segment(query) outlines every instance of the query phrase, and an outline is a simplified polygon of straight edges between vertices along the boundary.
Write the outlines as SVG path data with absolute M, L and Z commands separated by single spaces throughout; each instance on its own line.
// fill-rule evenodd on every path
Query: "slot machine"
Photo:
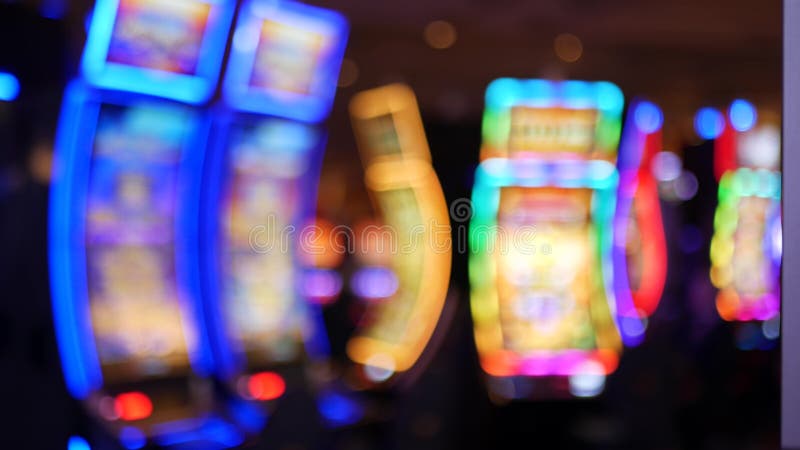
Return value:
M 431 157 L 414 93 L 407 85 L 394 84 L 360 92 L 350 102 L 350 115 L 365 173 L 365 182 L 372 201 L 381 218 L 379 252 L 373 259 L 384 261 L 384 265 L 361 268 L 350 282 L 366 303 L 363 314 L 346 345 L 346 352 L 351 364 L 348 380 L 359 389 L 383 390 L 408 385 L 424 366 L 425 357 L 433 351 L 432 339 L 444 326 L 442 314 L 448 290 L 451 265 L 452 247 L 447 205 L 437 176 L 431 164 Z M 390 292 L 385 288 L 387 284 L 394 285 Z M 371 236 L 356 236 L 356 239 L 367 239 Z
M 214 364 L 203 319 L 197 250 L 200 177 L 208 128 L 208 116 L 195 106 L 208 100 L 214 91 L 235 3 L 216 0 L 184 0 L 167 3 L 144 0 L 100 0 L 94 11 L 81 65 L 81 78 L 72 82 L 65 93 L 59 125 L 49 218 L 50 272 L 54 319 L 65 381 L 71 395 L 82 402 L 92 422 L 103 425 L 84 430 L 95 448 L 140 448 L 146 445 L 182 448 L 228 448 L 238 445 L 243 437 L 228 419 L 228 412 L 216 400 L 210 375 Z M 69 445 L 88 444 L 84 438 L 76 435 Z
M 625 344 L 629 346 L 637 345 L 644 339 L 647 320 L 655 311 L 660 301 L 666 279 L 667 263 L 667 251 L 658 193 L 658 186 L 651 168 L 654 156 L 662 149 L 661 130 L 663 115 L 659 107 L 649 101 L 633 100 L 629 106 L 620 146 L 617 167 L 620 177 L 615 218 L 614 253 L 613 259 L 615 295 L 619 298 L 629 298 L 626 302 L 634 307 L 633 314 L 620 316 L 620 330 Z
M 726 321 L 743 322 L 742 326 L 757 324 L 762 328 L 763 342 L 739 342 L 740 347 L 747 349 L 757 346 L 768 346 L 779 336 L 780 304 L 780 269 L 782 252 L 781 205 L 781 176 L 780 169 L 781 149 L 779 121 L 764 111 L 759 115 L 754 106 L 745 100 L 734 100 L 723 118 L 719 118 L 721 131 L 714 141 L 715 156 L 714 169 L 719 182 L 718 203 L 714 218 L 714 231 L 710 249 L 712 282 L 717 289 L 716 306 L 719 315 Z
M 211 333 L 219 363 L 218 376 L 238 399 L 257 406 L 263 423 L 287 391 L 304 384 L 307 366 L 325 366 L 328 352 L 327 338 L 319 306 L 313 297 L 335 272 L 314 265 L 313 242 L 305 240 L 315 216 L 319 175 L 326 137 L 323 122 L 331 108 L 348 32 L 346 19 L 334 11 L 286 1 L 250 1 L 242 3 L 232 41 L 232 48 L 224 79 L 222 102 L 217 108 L 204 184 L 203 235 L 206 242 L 202 256 Z
M 472 197 L 473 213 L 469 230 L 471 306 L 476 344 L 492 397 L 499 401 L 526 398 L 597 395 L 602 391 L 606 376 L 616 369 L 623 344 L 624 318 L 630 318 L 634 326 L 641 321 L 629 296 L 614 295 L 615 216 L 619 175 L 615 165 L 620 138 L 623 95 L 615 85 L 605 82 L 522 80 L 505 78 L 496 80 L 487 87 L 480 164 L 477 169 Z

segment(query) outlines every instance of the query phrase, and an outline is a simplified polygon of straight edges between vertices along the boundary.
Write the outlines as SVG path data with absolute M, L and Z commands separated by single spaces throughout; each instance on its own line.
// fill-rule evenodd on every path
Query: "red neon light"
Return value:
M 277 399 L 285 393 L 285 382 L 281 376 L 273 372 L 261 372 L 251 376 L 248 381 L 248 389 L 251 396 L 256 400 L 265 401 Z
M 638 289 L 632 290 L 633 303 L 642 316 L 646 317 L 652 315 L 660 302 L 666 280 L 667 264 L 667 252 L 665 236 L 656 182 L 651 171 L 651 163 L 655 154 L 661 151 L 662 143 L 661 129 L 648 135 L 645 140 L 645 147 L 637 177 L 636 190 L 634 196 L 636 207 L 636 220 L 642 235 L 641 246 L 643 268 Z
M 738 167 L 736 152 L 736 133 L 726 117 L 725 125 L 721 134 L 714 140 L 714 170 L 715 178 L 719 181 L 724 173 L 728 171 L 737 169 Z
M 140 392 L 130 392 L 118 395 L 115 400 L 115 409 L 118 416 L 123 420 L 130 421 L 141 420 L 147 418 L 152 414 L 153 408 L 152 402 L 148 396 Z

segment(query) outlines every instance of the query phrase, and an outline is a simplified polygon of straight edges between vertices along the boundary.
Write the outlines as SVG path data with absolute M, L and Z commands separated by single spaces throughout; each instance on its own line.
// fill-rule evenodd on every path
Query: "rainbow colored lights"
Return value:
M 633 309 L 626 311 L 622 306 L 618 312 L 622 318 L 620 330 L 627 345 L 637 345 L 644 337 L 646 318 L 652 315 L 659 303 L 666 278 L 667 261 L 666 256 L 666 244 L 657 189 L 657 183 L 651 171 L 653 158 L 661 149 L 661 127 L 663 116 L 658 106 L 646 101 L 633 101 L 630 106 L 621 144 L 617 166 L 620 176 L 615 223 L 614 271 L 614 285 L 619 305 L 633 305 Z
M 655 180 L 650 170 L 651 160 L 660 149 L 663 114 L 653 102 L 637 101 L 630 104 L 624 135 L 620 126 L 624 99 L 618 87 L 607 82 L 497 79 L 487 87 L 481 156 L 472 195 L 473 215 L 469 226 L 471 306 L 481 364 L 486 373 L 501 380 L 516 377 L 568 377 L 573 396 L 594 396 L 603 389 L 605 376 L 616 369 L 623 345 L 637 345 L 644 337 L 647 316 L 653 313 L 660 299 L 666 275 L 666 247 Z M 526 394 L 510 385 L 498 391 L 499 395 L 511 398 Z
M 546 80 L 525 80 L 502 78 L 494 81 L 487 87 L 482 132 L 481 160 L 493 157 L 515 157 L 517 153 L 537 153 L 537 157 L 543 157 L 542 153 L 553 153 L 555 157 L 578 157 L 614 161 L 620 136 L 620 120 L 625 100 L 618 87 L 612 83 L 575 81 L 554 82 Z M 531 114 L 548 116 L 544 121 L 530 116 Z M 559 122 L 568 126 L 558 126 Z
M 611 279 L 612 229 L 618 175 L 613 165 L 605 161 L 555 161 L 488 159 L 478 167 L 472 199 L 474 211 L 470 225 L 470 262 L 471 304 L 476 341 L 484 370 L 494 376 L 524 375 L 529 376 L 559 375 L 564 376 L 582 373 L 584 369 L 607 374 L 615 370 L 621 348 L 620 336 L 615 323 L 615 307 L 613 293 L 606 281 Z M 541 245 L 529 249 L 528 264 L 521 267 L 535 277 L 536 257 L 544 261 L 539 267 L 546 274 L 565 269 L 557 260 L 573 265 L 581 258 L 586 258 L 583 272 L 567 280 L 566 286 L 577 291 L 586 289 L 581 298 L 572 298 L 570 310 L 551 312 L 534 304 L 546 301 L 547 279 L 526 283 L 510 279 L 511 291 L 528 290 L 531 295 L 514 298 L 513 294 L 503 295 L 500 263 L 521 246 L 532 242 L 512 241 L 513 247 L 503 248 L 499 236 L 511 233 L 497 222 L 501 214 L 502 190 L 511 187 L 526 189 L 535 196 L 544 192 L 535 188 L 561 188 L 560 203 L 572 196 L 571 190 L 589 192 L 590 204 L 589 217 L 582 218 L 584 223 L 567 236 L 554 231 L 539 236 L 565 239 L 569 237 L 575 241 L 541 241 Z M 536 333 L 536 320 L 561 322 L 559 327 L 547 327 L 568 332 L 574 324 L 583 329 L 583 338 L 571 342 L 561 333 L 546 333 L 538 339 L 537 346 L 528 345 L 522 350 L 507 347 L 509 328 L 531 328 L 525 332 Z M 517 301 L 528 302 L 539 315 L 510 314 L 502 310 Z M 534 235 L 546 220 L 530 222 Z M 580 286 L 572 287 L 571 281 L 576 279 Z
M 715 142 L 715 172 L 719 178 L 718 204 L 714 218 L 714 233 L 710 246 L 711 268 L 710 275 L 712 283 L 719 289 L 716 299 L 717 310 L 723 319 L 729 321 L 774 321 L 780 313 L 780 269 L 782 254 L 780 149 L 780 130 L 775 121 L 767 117 L 759 118 L 755 107 L 745 100 L 737 99 L 730 105 L 724 127 Z M 774 339 L 773 333 L 765 331 L 765 338 Z

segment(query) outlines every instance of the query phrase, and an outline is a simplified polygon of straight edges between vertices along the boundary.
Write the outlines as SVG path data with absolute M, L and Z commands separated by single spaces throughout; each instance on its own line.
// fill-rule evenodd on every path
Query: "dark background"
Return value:
M 683 156 L 684 166 L 700 179 L 698 194 L 687 202 L 662 201 L 670 258 L 667 287 L 659 309 L 651 319 L 645 343 L 624 353 L 619 370 L 609 378 L 605 394 L 596 399 L 494 405 L 490 402 L 481 377 L 471 333 L 465 255 L 454 255 L 453 290 L 458 308 L 440 350 L 415 386 L 386 398 L 386 419 L 370 425 L 335 431 L 325 430 L 312 417 L 310 398 L 303 392 L 290 392 L 266 433 L 264 448 L 295 450 L 317 448 L 390 449 L 567 448 L 617 449 L 778 449 L 779 359 L 777 350 L 739 351 L 735 344 L 741 327 L 720 321 L 714 308 L 714 291 L 708 280 L 708 248 L 717 188 L 711 171 L 712 145 L 698 141 L 691 128 L 693 112 L 705 105 L 722 107 L 738 96 L 747 98 L 766 110 L 780 108 L 780 1 L 714 0 L 691 1 L 593 0 L 529 1 L 493 0 L 379 2 L 366 0 L 313 2 L 345 13 L 353 25 L 346 55 L 358 72 L 351 85 L 340 87 L 329 124 L 330 136 L 321 183 L 320 214 L 335 223 L 352 224 L 371 212 L 346 110 L 350 97 L 360 90 L 395 81 L 407 82 L 417 93 L 436 168 L 449 201 L 468 196 L 478 155 L 483 91 L 488 82 L 500 76 L 600 79 L 616 82 L 628 96 L 645 96 L 661 105 L 665 113 L 665 148 Z M 14 103 L 0 103 L 0 400 L 0 448 L 63 449 L 68 436 L 89 426 L 78 405 L 69 398 L 62 382 L 51 317 L 47 267 L 46 220 L 51 148 L 63 84 L 75 75 L 91 1 L 0 2 L 0 69 L 17 74 L 23 86 L 20 96 Z M 459 36 L 452 47 L 442 50 L 430 48 L 423 37 L 424 26 L 435 19 L 452 22 Z M 583 42 L 583 56 L 575 63 L 562 62 L 552 49 L 555 36 L 565 32 L 577 35 Z

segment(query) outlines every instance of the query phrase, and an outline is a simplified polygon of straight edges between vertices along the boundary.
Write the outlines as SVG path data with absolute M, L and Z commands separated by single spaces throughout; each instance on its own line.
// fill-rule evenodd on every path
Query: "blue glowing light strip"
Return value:
M 247 0 L 243 5 L 238 19 L 224 84 L 224 95 L 227 103 L 236 109 L 279 116 L 307 122 L 319 122 L 327 116 L 331 109 L 342 59 L 344 55 L 349 28 L 346 19 L 337 12 L 290 1 Z M 311 92 L 303 94 L 272 89 L 254 88 L 250 86 L 263 25 L 267 20 L 305 29 L 312 29 L 333 41 L 333 47 L 325 59 L 317 62 Z
M 206 102 L 214 92 L 218 78 L 236 2 L 232 0 L 196 0 L 212 5 L 205 34 L 198 55 L 196 74 L 190 75 L 108 62 L 107 58 L 119 9 L 119 0 L 98 0 L 95 7 L 82 60 L 82 73 L 87 82 L 97 87 L 151 95 L 193 104 Z

